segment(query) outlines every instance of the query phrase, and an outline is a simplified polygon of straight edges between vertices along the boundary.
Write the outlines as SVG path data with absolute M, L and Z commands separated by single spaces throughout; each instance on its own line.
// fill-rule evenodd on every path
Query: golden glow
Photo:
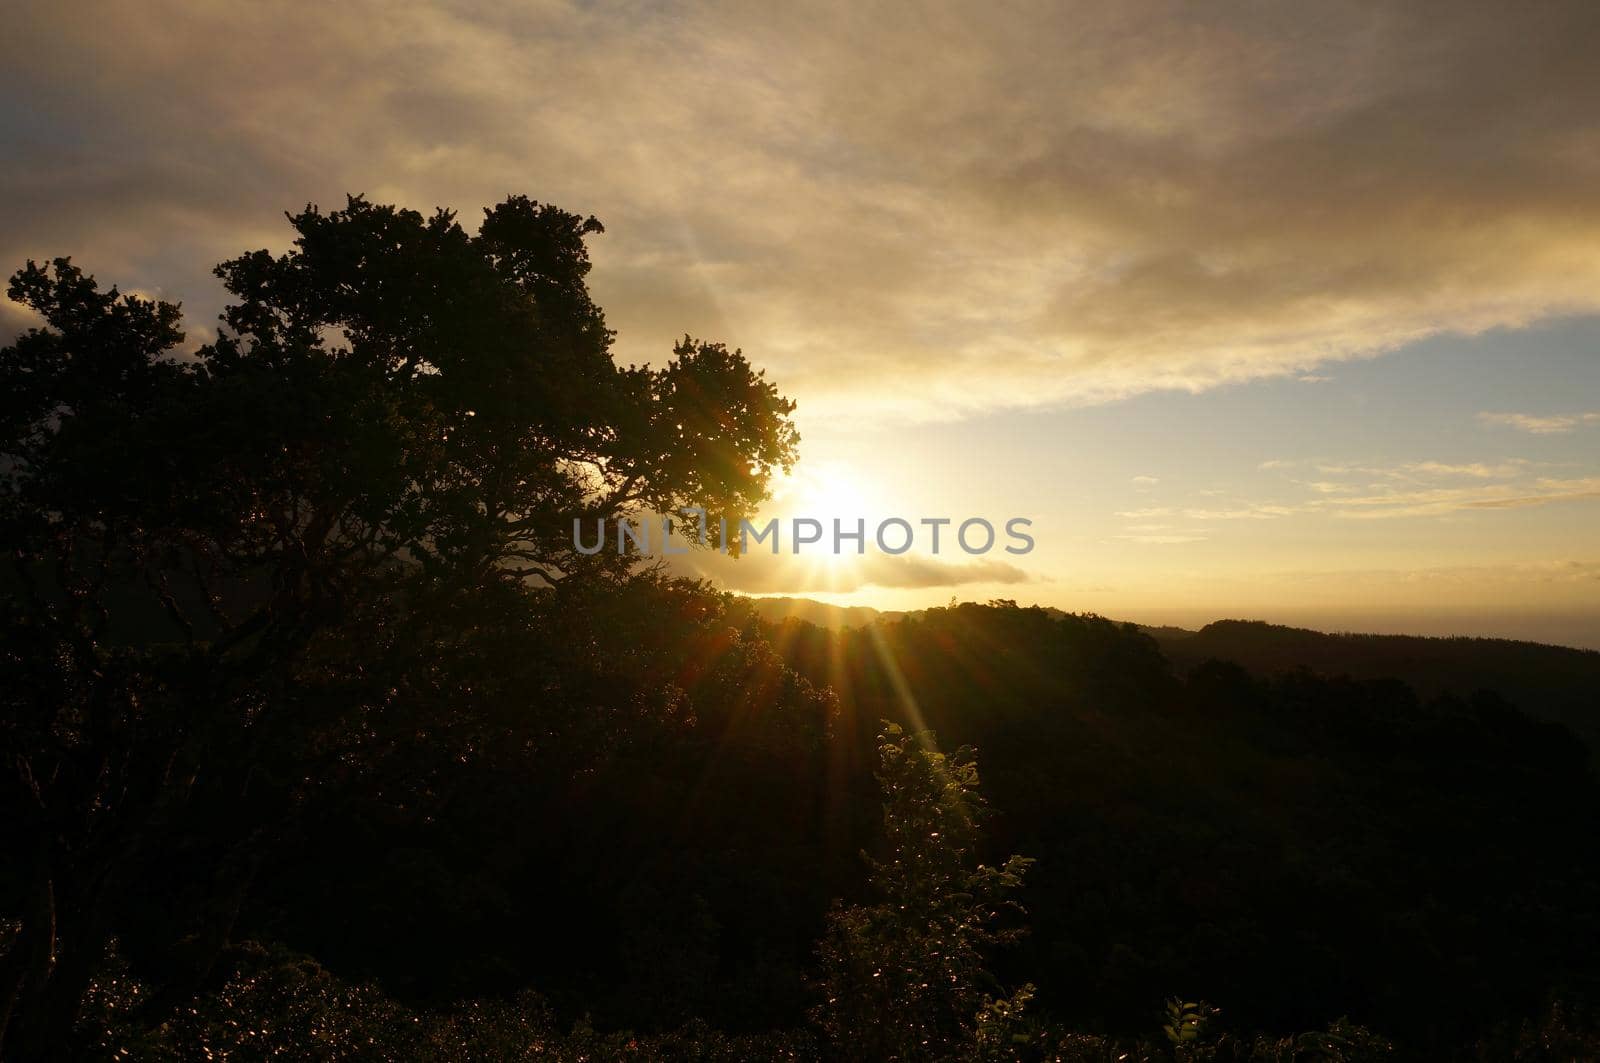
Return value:
M 831 522 L 835 517 L 852 527 L 855 520 L 867 516 L 871 492 L 851 471 L 839 464 L 830 464 L 807 470 L 798 469 L 788 478 L 783 495 L 775 495 L 774 501 L 780 505 L 786 516 L 815 518 L 831 528 Z

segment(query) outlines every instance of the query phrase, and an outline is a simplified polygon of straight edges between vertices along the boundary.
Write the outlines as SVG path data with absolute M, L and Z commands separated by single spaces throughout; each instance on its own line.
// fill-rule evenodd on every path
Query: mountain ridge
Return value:
M 1403 681 L 1424 699 L 1448 694 L 1466 698 L 1480 691 L 1493 691 L 1535 716 L 1566 725 L 1594 749 L 1600 746 L 1600 651 L 1515 639 L 1471 636 L 1438 636 L 1325 632 L 1256 620 L 1220 619 L 1195 630 L 1169 626 L 1134 625 L 1156 643 L 1176 674 L 1185 674 L 1210 661 L 1230 662 L 1265 677 L 1304 669 L 1327 677 L 1347 677 L 1359 680 L 1392 679 Z M 862 606 L 845 607 L 803 598 L 746 598 L 756 614 L 772 624 L 796 620 L 835 632 L 923 612 L 885 612 Z M 1068 615 L 1064 610 L 1042 607 L 1051 614 Z

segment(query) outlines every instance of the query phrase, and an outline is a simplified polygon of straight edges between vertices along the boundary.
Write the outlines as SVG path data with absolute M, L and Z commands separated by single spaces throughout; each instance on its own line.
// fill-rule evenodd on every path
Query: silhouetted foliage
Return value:
M 982 808 L 976 765 L 969 750 L 948 757 L 937 750 L 930 732 L 909 735 L 890 723 L 878 742 L 878 781 L 883 794 L 883 857 L 870 862 L 872 903 L 834 909 L 819 949 L 823 1001 L 815 1011 L 817 1022 L 837 1056 L 890 1060 L 972 1059 L 982 1040 L 1008 1047 L 1032 987 L 1005 994 L 988 970 L 987 953 L 1021 933 L 1004 919 L 1021 912 L 1009 898 L 1019 887 L 1029 861 L 1014 855 L 997 867 L 976 863 L 977 825 Z
M 444 211 L 430 217 L 353 198 L 343 211 L 295 215 L 296 249 L 282 256 L 251 252 L 217 268 L 233 299 L 217 340 L 180 359 L 177 307 L 101 290 L 65 258 L 18 272 L 8 291 L 44 320 L 0 353 L 0 522 L 12 567 L 4 619 L 7 848 L 19 857 L 13 893 L 22 928 L 0 976 L 0 1043 L 10 1055 L 36 1055 L 65 1037 L 107 937 L 124 928 L 166 969 L 165 1007 L 205 975 L 271 842 L 283 843 L 323 778 L 305 769 L 320 756 L 333 774 L 370 774 L 382 750 L 444 736 L 483 740 L 477 720 L 506 676 L 485 658 L 562 606 L 530 598 L 532 586 L 624 580 L 635 559 L 608 551 L 586 558 L 572 547 L 571 520 L 695 504 L 715 513 L 743 514 L 795 455 L 789 404 L 734 351 L 685 339 L 664 369 L 616 367 L 602 315 L 587 297 L 585 239 L 599 224 L 519 197 L 491 209 L 473 236 Z M 185 910 L 154 921 L 128 914 L 153 879 L 173 876 L 192 896 Z M 587 646 L 566 642 L 556 668 L 583 682 Z M 523 676 L 522 696 L 550 688 L 547 671 Z

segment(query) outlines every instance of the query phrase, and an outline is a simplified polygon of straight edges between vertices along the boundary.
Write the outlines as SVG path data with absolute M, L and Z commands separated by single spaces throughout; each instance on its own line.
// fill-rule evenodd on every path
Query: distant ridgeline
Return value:
M 1228 620 L 1211 623 L 1194 634 L 1171 628 L 1147 629 L 1180 674 L 1213 659 L 1234 662 L 1255 673 L 1270 674 L 1302 668 L 1327 676 L 1348 676 L 1355 679 L 1400 679 L 1425 699 L 1449 692 L 1464 697 L 1482 689 L 1493 691 L 1530 714 L 1567 725 L 1593 748 L 1600 747 L 1600 652 L 1512 640 L 1480 638 L 1438 638 L 1396 635 L 1330 634 L 1255 621 Z
M 1600 748 L 1600 652 L 1532 642 L 1486 638 L 1330 633 L 1246 620 L 1220 620 L 1195 631 L 1177 627 L 1141 626 L 1139 630 L 1154 640 L 1179 677 L 1210 661 L 1230 661 L 1262 677 L 1305 669 L 1322 676 L 1369 680 L 1395 679 L 1407 684 L 1424 701 L 1446 694 L 1464 698 L 1489 690 L 1536 718 L 1565 724 L 1592 749 Z M 767 621 L 800 620 L 827 629 L 857 628 L 877 620 L 894 620 L 909 614 L 835 605 L 804 598 L 749 598 L 748 605 Z M 1059 610 L 1043 609 L 1047 615 L 1066 616 Z

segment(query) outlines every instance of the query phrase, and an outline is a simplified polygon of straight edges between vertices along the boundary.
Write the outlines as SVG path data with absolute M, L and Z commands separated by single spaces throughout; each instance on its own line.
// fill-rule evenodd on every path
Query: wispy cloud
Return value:
M 1540 478 L 1536 480 L 1413 488 L 1394 487 L 1370 494 L 1323 499 L 1308 503 L 1308 507 L 1324 510 L 1340 517 L 1366 519 L 1436 516 L 1475 510 L 1519 509 L 1600 498 L 1600 477 L 1565 479 Z
M 1207 537 L 1200 535 L 1173 533 L 1134 533 L 1117 536 L 1116 538 L 1130 542 L 1147 545 L 1175 545 L 1205 541 Z
M 1129 519 L 1172 517 L 1201 521 L 1264 520 L 1287 516 L 1295 511 L 1293 507 L 1279 504 L 1249 504 L 1227 508 L 1189 507 L 1154 507 L 1116 512 L 1117 516 Z
M 1355 569 L 1332 571 L 1307 571 L 1275 573 L 1276 578 L 1288 584 L 1320 583 L 1354 585 L 1389 591 L 1400 585 L 1425 585 L 1444 590 L 1451 588 L 1489 589 L 1503 596 L 1508 589 L 1534 584 L 1584 590 L 1600 581 L 1600 560 L 1551 559 L 1540 561 L 1402 569 Z
M 1507 478 L 1516 476 L 1525 471 L 1528 463 L 1514 460 L 1492 464 L 1478 462 L 1474 463 L 1456 464 L 1433 461 L 1411 463 L 1401 467 L 1400 472 L 1425 476 L 1464 477 L 1481 479 Z
M 1586 412 L 1570 414 L 1543 415 L 1503 412 L 1481 412 L 1478 418 L 1485 424 L 1508 427 L 1529 433 L 1542 435 L 1567 433 L 1583 425 L 1600 423 L 1600 412 Z
M 1260 463 L 1257 468 L 1263 471 L 1280 471 L 1298 468 L 1309 468 L 1324 476 L 1341 477 L 1357 476 L 1384 481 L 1407 482 L 1423 482 L 1438 479 L 1506 479 L 1524 475 L 1537 467 L 1536 463 L 1520 458 L 1507 458 L 1494 461 L 1450 462 L 1427 460 L 1396 463 L 1345 462 L 1325 461 L 1299 462 L 1277 460 Z M 1356 489 L 1356 485 L 1345 482 L 1322 480 L 1292 480 L 1320 493 L 1343 493 Z
M 1300 461 L 1274 460 L 1260 463 L 1259 470 L 1285 473 L 1284 483 L 1305 493 L 1298 497 L 1281 497 L 1268 500 L 1239 501 L 1227 508 L 1166 507 L 1118 512 L 1125 519 L 1182 518 L 1195 521 L 1318 515 L 1363 520 L 1449 516 L 1466 512 L 1522 509 L 1600 498 L 1600 476 L 1559 477 L 1541 474 L 1560 467 L 1514 457 L 1490 461 L 1453 462 L 1426 460 L 1382 464 L 1318 460 Z M 1311 469 L 1326 478 L 1300 479 L 1288 474 L 1288 470 Z

